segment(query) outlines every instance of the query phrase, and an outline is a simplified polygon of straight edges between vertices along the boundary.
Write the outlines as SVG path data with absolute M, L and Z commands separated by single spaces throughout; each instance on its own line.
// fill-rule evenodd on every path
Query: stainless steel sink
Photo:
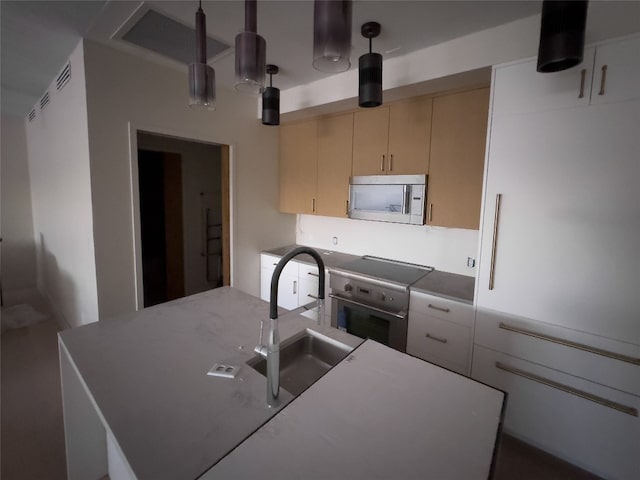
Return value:
M 353 348 L 314 331 L 307 329 L 282 342 L 280 346 L 280 386 L 295 396 L 299 395 L 349 354 Z M 247 364 L 264 376 L 266 376 L 266 358 L 259 355 L 247 361 Z

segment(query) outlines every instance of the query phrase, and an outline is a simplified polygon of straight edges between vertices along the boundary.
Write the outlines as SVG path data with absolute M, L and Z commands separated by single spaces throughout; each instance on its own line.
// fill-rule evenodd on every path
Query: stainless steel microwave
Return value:
M 354 176 L 350 178 L 348 218 L 420 225 L 424 225 L 424 211 L 427 177 L 426 175 L 378 175 L 374 176 Z

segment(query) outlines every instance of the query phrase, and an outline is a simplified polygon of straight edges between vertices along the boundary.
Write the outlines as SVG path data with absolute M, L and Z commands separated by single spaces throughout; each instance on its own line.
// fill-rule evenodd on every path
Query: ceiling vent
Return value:
M 68 83 L 71 77 L 71 74 L 70 63 L 67 63 L 61 72 L 58 76 L 56 80 L 56 89 L 59 91 Z
M 36 117 L 36 112 L 35 108 L 31 110 L 28 116 L 29 122 L 32 122 Z
M 47 106 L 50 100 L 49 92 L 46 92 L 43 96 L 40 101 L 40 106 L 41 110 L 45 108 L 46 104 Z
M 140 17 L 136 23 L 123 34 L 120 38 L 125 41 L 187 65 L 195 61 L 196 41 L 196 30 L 161 14 L 156 11 L 149 9 Z M 206 50 L 208 54 L 208 60 L 230 49 L 229 45 L 207 36 L 207 43 Z

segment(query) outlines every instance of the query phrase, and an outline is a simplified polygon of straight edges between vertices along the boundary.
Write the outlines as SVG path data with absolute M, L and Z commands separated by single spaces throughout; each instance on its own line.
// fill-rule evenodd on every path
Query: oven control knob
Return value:
M 344 289 L 345 292 L 348 292 L 352 291 L 353 288 L 351 284 L 345 284 Z

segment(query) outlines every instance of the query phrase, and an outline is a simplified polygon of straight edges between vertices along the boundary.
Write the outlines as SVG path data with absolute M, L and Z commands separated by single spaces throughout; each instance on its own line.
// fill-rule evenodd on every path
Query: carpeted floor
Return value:
M 40 303 L 34 307 L 47 316 L 47 320 L 25 327 L 8 330 L 2 333 L 1 349 L 1 462 L 0 477 L 4 480 L 61 480 L 66 478 L 65 454 L 57 344 L 58 325 Z M 497 460 L 494 479 L 501 480 L 594 480 L 598 478 L 510 436 L 503 434 Z

